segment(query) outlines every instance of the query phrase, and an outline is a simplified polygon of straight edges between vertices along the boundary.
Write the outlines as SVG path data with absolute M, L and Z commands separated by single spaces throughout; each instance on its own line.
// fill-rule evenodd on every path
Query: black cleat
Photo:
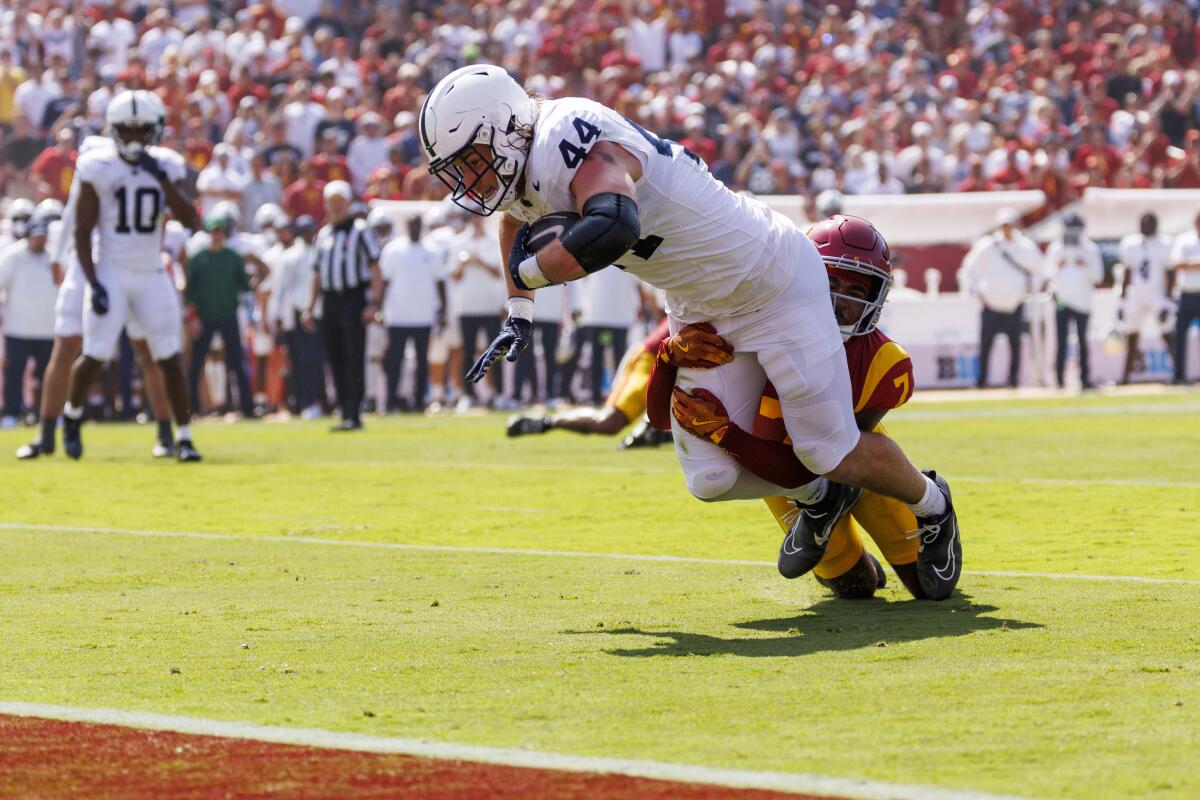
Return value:
M 550 418 L 546 417 L 540 417 L 517 414 L 510 418 L 507 424 L 506 432 L 508 437 L 515 437 L 533 434 L 542 434 L 551 428 Z
M 83 455 L 83 446 L 81 438 L 81 431 L 82 419 L 72 419 L 64 414 L 63 419 L 63 445 L 65 454 L 72 459 L 77 460 Z
M 158 439 L 152 449 L 152 457 L 156 459 L 165 458 L 169 458 L 175 455 L 175 449 L 173 441 L 166 441 Z
M 795 503 L 799 511 L 781 545 L 777 564 L 778 570 L 783 577 L 793 579 L 808 573 L 820 562 L 826 552 L 829 538 L 836 524 L 858 501 L 862 493 L 860 488 L 830 481 L 825 497 L 815 505 L 804 505 Z
M 194 447 L 190 439 L 181 439 L 177 444 L 175 450 L 178 461 L 183 462 L 199 462 L 203 459 L 201 455 Z
M 671 442 L 673 438 L 671 431 L 662 431 L 653 427 L 647 418 L 643 417 L 635 429 L 618 445 L 618 449 L 622 450 L 646 447 L 657 447 Z
M 962 549 L 957 517 L 952 504 L 951 494 L 945 479 L 932 470 L 923 473 L 934 481 L 945 496 L 947 504 L 946 512 L 939 517 L 917 517 L 918 528 L 914 535 L 920 540 L 917 564 L 917 574 L 922 588 L 929 599 L 943 600 L 951 595 L 961 575 L 962 567 Z
M 16 452 L 16 458 L 20 460 L 32 460 L 44 455 L 48 456 L 53 454 L 54 450 L 53 446 L 46 447 L 40 442 L 34 442 L 21 446 Z
M 867 558 L 871 563 L 875 570 L 877 577 L 876 590 L 886 588 L 887 582 L 887 577 L 883 567 L 876 557 L 867 551 L 865 554 Z
M 363 423 L 358 419 L 345 419 L 330 428 L 330 432 L 350 432 L 363 430 Z

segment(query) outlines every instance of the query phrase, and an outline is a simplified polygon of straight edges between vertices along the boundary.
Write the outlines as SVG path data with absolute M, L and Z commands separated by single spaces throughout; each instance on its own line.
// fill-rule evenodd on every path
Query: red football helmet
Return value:
M 828 272 L 837 275 L 843 282 L 862 285 L 866 290 L 865 298 L 831 291 L 835 306 L 839 301 L 862 305 L 862 310 L 854 324 L 840 325 L 844 338 L 868 334 L 876 329 L 882 309 L 892 282 L 891 254 L 887 242 L 875 227 L 867 220 L 857 217 L 839 214 L 831 217 L 812 227 L 807 234 L 819 252 Z

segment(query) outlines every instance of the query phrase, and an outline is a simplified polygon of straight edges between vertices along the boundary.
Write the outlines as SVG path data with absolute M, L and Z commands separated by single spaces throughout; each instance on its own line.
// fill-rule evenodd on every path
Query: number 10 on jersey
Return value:
M 115 193 L 118 212 L 116 232 L 120 234 L 139 233 L 152 233 L 157 230 L 163 197 L 160 189 L 156 187 L 139 187 L 133 192 L 132 203 L 127 187 L 122 186 Z

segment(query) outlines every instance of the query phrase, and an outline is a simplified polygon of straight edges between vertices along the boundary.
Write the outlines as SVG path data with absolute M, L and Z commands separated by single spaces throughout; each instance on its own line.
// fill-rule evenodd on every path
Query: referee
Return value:
M 375 300 L 382 297 L 383 281 L 378 262 L 380 250 L 376 237 L 364 221 L 354 219 L 351 214 L 352 190 L 347 182 L 338 180 L 326 184 L 323 191 L 327 223 L 318 232 L 313 249 L 313 273 L 310 296 L 303 318 L 306 329 L 315 329 L 314 309 L 319 298 L 323 304 L 322 329 L 328 359 L 332 369 L 341 419 L 333 431 L 349 431 L 362 429 L 361 409 L 365 388 L 365 360 L 366 326 L 378 312 Z

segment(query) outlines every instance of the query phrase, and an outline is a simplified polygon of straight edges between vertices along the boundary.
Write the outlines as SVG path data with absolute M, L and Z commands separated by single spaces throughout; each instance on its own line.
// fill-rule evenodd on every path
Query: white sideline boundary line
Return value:
M 513 556 L 555 557 L 740 566 L 775 567 L 775 562 L 753 560 L 708 558 L 653 554 L 632 554 L 516 548 L 496 548 L 330 539 L 306 536 L 260 536 L 184 531 L 161 531 L 121 528 L 14 523 L 0 523 L 0 530 L 39 532 L 80 533 L 102 535 L 122 535 L 156 538 L 178 538 L 287 544 L 292 543 L 357 548 Z M 1101 575 L 1014 571 L 964 570 L 963 574 L 968 576 L 1129 583 L 1168 585 L 1200 586 L 1200 580 L 1118 575 Z
M 524 768 L 619 775 L 676 782 L 832 796 L 849 800 L 1021 800 L 1015 796 L 798 773 L 740 770 L 664 762 L 561 754 L 550 752 L 374 736 L 309 728 L 288 728 L 154 713 L 21 702 L 0 701 L 0 714 L 116 726 L 324 748 L 476 762 Z

